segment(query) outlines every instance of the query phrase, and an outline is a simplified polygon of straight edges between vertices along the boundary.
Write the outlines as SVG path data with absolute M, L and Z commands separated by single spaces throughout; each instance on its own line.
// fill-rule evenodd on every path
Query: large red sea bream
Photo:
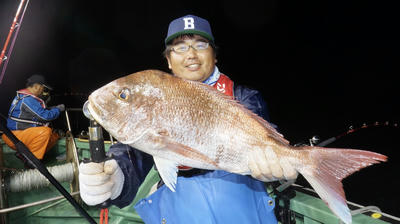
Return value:
M 249 164 L 254 159 L 259 159 L 259 152 L 265 152 L 264 158 L 268 159 L 268 152 L 274 151 L 279 159 L 288 162 L 306 179 L 334 213 L 346 223 L 351 223 L 352 218 L 346 202 L 341 180 L 356 171 L 375 163 L 387 160 L 386 156 L 374 152 L 350 149 L 325 148 L 308 146 L 294 147 L 267 122 L 238 103 L 209 86 L 196 82 L 184 80 L 166 73 L 155 70 L 146 70 L 120 78 L 96 90 L 90 95 L 88 108 L 92 116 L 113 136 L 119 141 L 136 148 L 153 156 L 161 177 L 169 189 L 174 191 L 177 178 L 177 165 L 183 165 L 202 169 L 221 170 L 246 175 L 250 174 Z

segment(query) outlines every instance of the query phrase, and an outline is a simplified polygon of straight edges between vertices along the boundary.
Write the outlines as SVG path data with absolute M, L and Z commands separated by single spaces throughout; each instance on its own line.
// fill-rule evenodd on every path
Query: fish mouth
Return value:
M 91 100 L 91 96 L 89 96 L 89 98 L 86 104 L 87 109 L 93 119 L 99 124 L 111 135 L 120 142 L 124 144 L 128 144 L 132 143 L 128 140 L 126 136 L 115 135 L 115 133 L 118 133 L 118 127 L 120 126 L 114 126 L 117 128 L 111 128 L 112 125 L 110 123 L 107 119 L 108 118 L 104 118 L 105 115 L 103 113 L 101 109 L 101 105 L 97 105 L 96 103 Z
M 101 116 L 101 115 L 98 114 L 102 112 L 96 107 L 95 103 L 92 102 L 90 96 L 88 100 L 85 104 L 90 115 L 94 120 L 100 124 L 102 124 L 103 119 L 102 121 Z

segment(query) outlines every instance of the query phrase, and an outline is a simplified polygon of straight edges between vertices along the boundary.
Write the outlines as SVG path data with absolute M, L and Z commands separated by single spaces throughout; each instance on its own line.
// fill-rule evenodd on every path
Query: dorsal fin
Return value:
M 236 107 L 243 111 L 263 126 L 267 131 L 270 136 L 271 137 L 280 142 L 284 144 L 289 144 L 289 141 L 285 139 L 283 135 L 276 130 L 272 125 L 261 117 L 256 114 L 252 111 L 248 109 L 238 101 L 234 99 L 230 96 L 224 94 L 219 91 L 211 86 L 201 83 L 195 83 L 195 85 L 197 85 L 206 90 L 210 92 L 210 94 L 223 98 L 228 101 L 228 102 L 232 107 Z M 192 82 L 194 81 L 189 81 Z

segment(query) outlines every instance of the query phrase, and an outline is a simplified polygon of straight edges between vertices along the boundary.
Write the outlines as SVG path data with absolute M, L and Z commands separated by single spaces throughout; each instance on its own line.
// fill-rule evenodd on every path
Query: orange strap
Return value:
M 103 217 L 104 219 L 104 224 L 108 224 L 108 208 L 104 208 L 106 209 L 101 209 L 100 214 L 100 224 L 103 224 Z

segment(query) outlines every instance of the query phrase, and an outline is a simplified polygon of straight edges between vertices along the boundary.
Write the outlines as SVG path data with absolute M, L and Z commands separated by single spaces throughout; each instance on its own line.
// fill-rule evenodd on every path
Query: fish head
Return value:
M 106 130 L 121 143 L 130 144 L 137 140 L 147 131 L 151 128 L 154 108 L 157 101 L 162 98 L 162 93 L 159 88 L 152 85 L 151 80 L 151 71 L 135 73 L 115 80 L 96 90 L 90 94 L 87 107 L 93 118 Z

